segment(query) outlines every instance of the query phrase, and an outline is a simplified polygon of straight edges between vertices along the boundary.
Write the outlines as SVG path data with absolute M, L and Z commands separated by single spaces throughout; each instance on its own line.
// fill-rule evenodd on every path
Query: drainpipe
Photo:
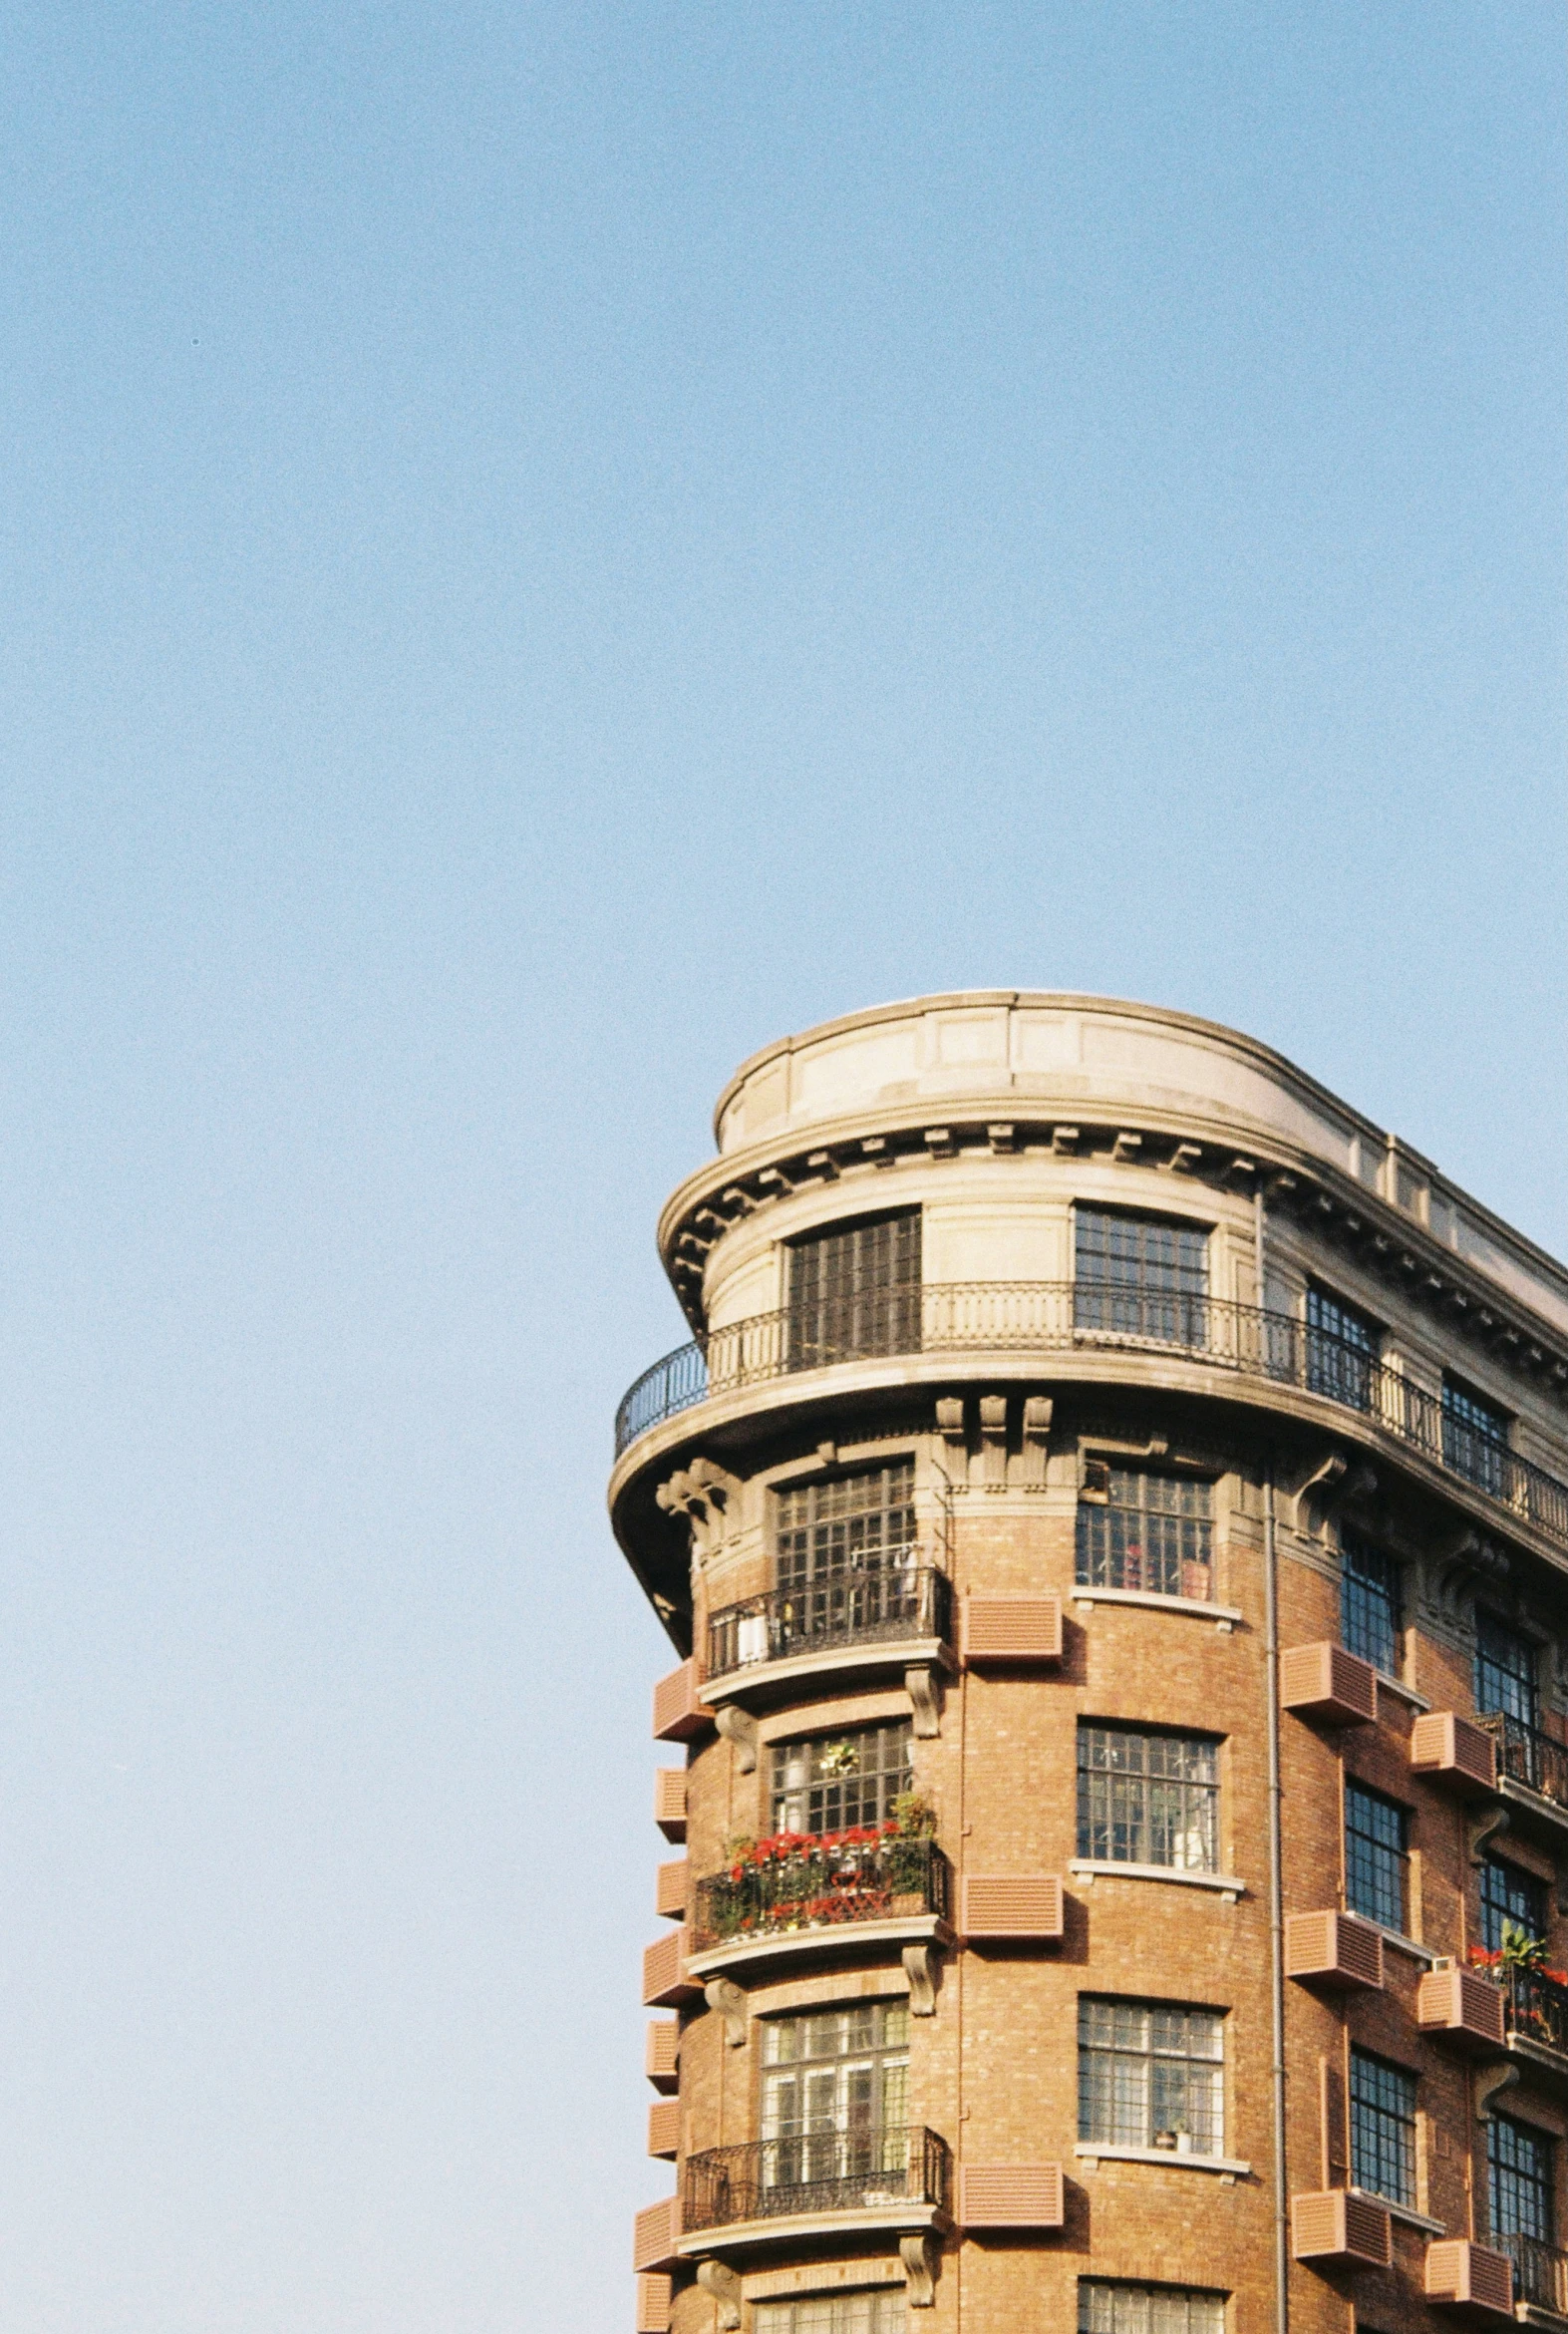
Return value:
M 1265 1466 L 1263 1479 L 1268 1796 L 1274 2194 L 1276 2271 L 1276 2323 L 1278 2334 L 1289 2334 L 1289 2263 L 1284 2031 L 1285 2021 L 1280 1734 L 1278 1588 L 1274 1467 L 1272 1454 Z M 1265 1300 L 1264 1257 L 1264 1206 L 1261 1182 L 1255 1190 L 1254 1221 L 1257 1300 L 1261 1313 Z

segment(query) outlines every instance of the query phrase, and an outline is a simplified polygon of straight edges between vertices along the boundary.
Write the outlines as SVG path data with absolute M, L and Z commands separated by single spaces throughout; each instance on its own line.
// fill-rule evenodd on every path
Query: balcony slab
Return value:
M 877 1671 L 899 1672 L 909 1667 L 940 1668 L 948 1674 L 956 1674 L 957 1662 L 951 1646 L 943 1640 L 925 1636 L 867 1644 L 826 1646 L 777 1660 L 753 1664 L 704 1680 L 702 1691 L 709 1706 L 768 1699 L 806 1680 Z
M 683 2233 L 674 2249 L 685 2258 L 738 2249 L 821 2240 L 845 2235 L 933 2231 L 946 2234 L 953 2226 L 951 2214 L 939 2205 L 902 2200 L 879 2205 L 867 2204 L 737 2222 Z
M 858 1922 L 835 1922 L 725 1941 L 687 1957 L 687 1974 L 694 1979 L 735 1972 L 780 1959 L 792 1959 L 825 1952 L 864 1951 L 887 1947 L 895 1958 L 904 1944 L 929 1943 L 949 1950 L 957 1940 L 952 1926 L 939 1915 L 924 1913 Z

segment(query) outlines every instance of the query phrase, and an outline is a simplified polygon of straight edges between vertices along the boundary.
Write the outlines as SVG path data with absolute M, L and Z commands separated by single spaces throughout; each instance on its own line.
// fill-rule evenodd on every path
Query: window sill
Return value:
M 1429 1712 L 1432 1706 L 1429 1700 L 1400 1680 L 1377 1668 L 1376 1673 L 1379 1690 L 1389 1692 L 1409 1705 L 1418 1713 Z
M 1438 2238 L 1443 2238 L 1448 2234 L 1446 2224 L 1404 2205 L 1388 2197 L 1358 2186 L 1351 2186 L 1349 2193 L 1385 2209 L 1396 2219 L 1418 2230 Z
M 1352 1912 L 1352 1916 L 1377 1930 L 1386 1946 L 1429 1967 L 1433 1966 L 1439 1957 L 1434 1950 L 1401 1932 L 1379 1922 L 1371 1916 Z
M 1091 2166 L 1102 2161 L 1139 2163 L 1226 2175 L 1231 2179 L 1252 2174 L 1250 2162 L 1160 2149 L 1089 2144 L 1079 2144 L 1075 2149 L 1075 2158 Z
M 1226 1902 L 1234 1903 L 1247 1890 L 1238 1876 L 1194 1871 L 1136 1863 L 1071 1859 L 1068 1869 L 1091 1885 L 1097 1877 L 1104 1877 L 1168 1883 L 1207 1889 L 1220 1893 Z
M 1174 1613 L 1212 1623 L 1223 1633 L 1230 1633 L 1244 1617 L 1239 1610 L 1202 1600 L 1157 1593 L 1079 1584 L 1072 1592 L 1073 1601 L 1091 1610 L 1096 1603 L 1118 1604 Z

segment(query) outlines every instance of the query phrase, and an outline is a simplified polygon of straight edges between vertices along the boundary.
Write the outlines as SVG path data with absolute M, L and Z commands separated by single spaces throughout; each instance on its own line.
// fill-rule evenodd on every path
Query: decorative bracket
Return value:
M 742 2279 L 735 2269 L 711 2257 L 700 2262 L 697 2269 L 697 2283 L 714 2297 L 717 2305 L 717 2324 L 722 2334 L 731 2334 L 741 2326 Z
M 932 2231 L 901 2235 L 899 2239 L 899 2254 L 904 2268 L 908 2303 L 911 2308 L 928 2308 L 934 2306 L 937 2245 Z
M 1377 1487 L 1377 1477 L 1371 1468 L 1360 1464 L 1353 1468 L 1342 1452 L 1329 1452 L 1288 1494 L 1293 1502 L 1292 1525 L 1302 1536 L 1312 1537 L 1333 1508 L 1358 1496 L 1369 1496 Z
M 1477 2070 L 1473 2079 L 1473 2097 L 1476 2122 L 1483 2124 L 1490 2121 L 1492 2102 L 1504 2091 L 1517 2084 L 1520 2078 L 1520 2070 L 1516 2063 L 1500 2067 L 1493 2066 Z
M 1053 1398 L 1032 1396 L 1025 1399 L 1023 1410 L 1021 1485 L 1025 1491 L 1042 1491 L 1046 1488 L 1049 1433 L 1054 1409 Z
M 968 1456 L 965 1423 L 965 1406 L 962 1398 L 940 1398 L 936 1405 L 937 1430 L 944 1443 L 947 1474 L 954 1490 L 959 1492 L 968 1488 Z
M 727 1520 L 742 1489 L 740 1480 L 708 1460 L 698 1457 L 655 1490 L 656 1502 L 665 1513 L 682 1514 L 689 1520 L 693 1560 L 700 1567 L 724 1536 Z
M 916 1739 L 936 1739 L 940 1734 L 940 1702 L 936 1680 L 930 1666 L 921 1665 L 905 1668 L 904 1685 L 910 1699 L 913 1715 L 912 1730 Z
M 1486 1861 L 1486 1849 L 1496 1837 L 1509 1829 L 1509 1813 L 1505 1808 L 1495 1805 L 1471 1815 L 1467 1827 L 1467 1845 L 1471 1865 L 1478 1868 Z
M 746 1775 L 756 1772 L 758 1760 L 758 1730 L 756 1718 L 750 1713 L 732 1705 L 723 1705 L 715 1712 L 715 1723 L 718 1733 L 731 1743 L 736 1753 L 736 1769 L 739 1774 Z
M 747 2040 L 749 2007 L 746 1992 L 733 1980 L 721 1976 L 709 1979 L 704 1989 L 708 2009 L 724 2020 L 727 2042 L 731 2048 L 743 2048 Z
M 986 1493 L 1000 1493 L 1006 1490 L 1007 1470 L 1007 1401 L 1005 1396 L 983 1396 L 979 1404 L 982 1451 L 982 1482 Z
M 919 2017 L 934 2016 L 936 2006 L 935 1985 L 935 1962 L 930 1943 L 922 1942 L 905 1946 L 902 1951 L 901 1961 L 910 1986 L 909 2006 L 911 2015 Z

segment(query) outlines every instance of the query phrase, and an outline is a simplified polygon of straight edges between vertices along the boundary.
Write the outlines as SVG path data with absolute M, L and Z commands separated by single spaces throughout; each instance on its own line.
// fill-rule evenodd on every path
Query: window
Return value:
M 869 2173 L 904 2168 L 908 2052 L 908 2005 L 872 2002 L 763 2021 L 763 2105 L 764 2178 L 768 2186 L 795 2186 L 829 2180 L 864 2180 Z
M 1080 2003 L 1080 2140 L 1107 2146 L 1180 2150 L 1181 2136 L 1187 2135 L 1190 2153 L 1215 2156 L 1223 2153 L 1222 2017 L 1216 2013 L 1163 2004 L 1082 1997 Z
M 1351 2148 L 1353 2184 L 1390 2200 L 1413 2208 L 1415 2200 L 1415 2122 L 1416 2078 L 1409 2072 L 1355 2048 L 1351 2054 Z
M 1085 2279 L 1079 2283 L 1079 2334 L 1224 2334 L 1224 2295 L 1186 2289 Z
M 1549 2243 L 1553 2240 L 1551 2142 L 1546 2135 L 1492 2111 L 1487 2136 L 1490 2223 L 1493 2236 L 1521 2235 Z
M 1402 1934 L 1406 1932 L 1407 1812 L 1395 1802 L 1348 1779 L 1345 1792 L 1346 1839 L 1346 1896 L 1349 1909 Z
M 1208 1239 L 1206 1230 L 1178 1223 L 1079 1206 L 1075 1210 L 1075 1323 L 1082 1328 L 1107 1330 L 1200 1348 L 1207 1343 Z
M 1209 1602 L 1212 1595 L 1212 1488 L 1209 1483 L 1110 1466 L 1097 1471 L 1103 1489 L 1086 1486 L 1077 1514 L 1076 1579 L 1082 1585 L 1140 1591 Z
M 1081 1724 L 1078 1731 L 1078 1854 L 1097 1861 L 1159 1865 L 1181 1870 L 1217 1870 L 1217 1745 L 1212 1739 Z
M 1476 1638 L 1474 1664 L 1474 1695 L 1477 1712 L 1484 1714 L 1502 1712 L 1532 1729 L 1537 1725 L 1537 1668 L 1535 1645 L 1495 1616 L 1479 1607 L 1476 1612 Z
M 880 1822 L 889 1817 L 894 1799 L 911 1788 L 911 1721 L 902 1720 L 840 1734 L 775 1744 L 772 1748 L 772 1828 L 775 1833 L 786 1831 L 820 1835 Z
M 1381 1332 L 1368 1317 L 1327 1289 L 1313 1283 L 1307 1290 L 1307 1388 L 1346 1406 L 1371 1410 L 1373 1378 L 1381 1345 Z
M 1458 1382 L 1445 1376 L 1442 1385 L 1442 1452 L 1444 1465 L 1499 1499 L 1507 1496 L 1507 1482 L 1509 1421 L 1506 1414 Z
M 842 2293 L 795 2300 L 761 2302 L 753 2306 L 752 2321 L 755 2334 L 905 2334 L 907 2323 L 903 2288 L 889 2288 L 870 2292 Z
M 868 1570 L 883 1569 L 905 1554 L 915 1539 L 914 1461 L 908 1460 L 830 1481 L 814 1482 L 780 1493 L 777 1507 L 777 1577 L 780 1590 L 794 1590 Z
M 919 1350 L 921 1321 L 921 1214 L 913 1210 L 857 1222 L 803 1238 L 787 1248 L 786 1363 L 794 1371 L 858 1356 L 907 1354 Z
M 1503 1859 L 1488 1855 L 1482 1866 L 1480 1892 L 1482 1942 L 1487 1951 L 1500 1951 L 1509 1928 L 1521 1930 L 1528 1936 L 1544 1941 L 1547 1935 L 1547 1891 L 1544 1883 Z
M 1349 1530 L 1342 1528 L 1341 1631 L 1344 1646 L 1390 1676 L 1398 1675 L 1398 1643 L 1400 1627 L 1399 1569 L 1393 1559 Z

